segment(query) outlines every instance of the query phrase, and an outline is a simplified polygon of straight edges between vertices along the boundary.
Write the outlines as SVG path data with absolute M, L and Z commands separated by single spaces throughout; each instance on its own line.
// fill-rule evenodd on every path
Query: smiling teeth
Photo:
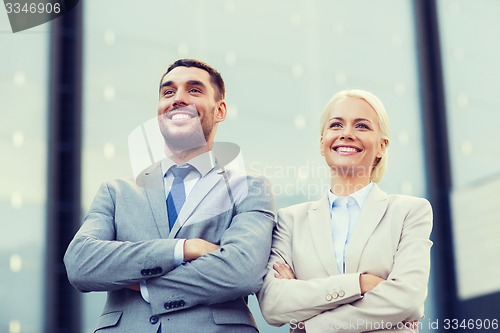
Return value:
M 187 119 L 192 118 L 189 115 L 180 113 L 178 114 L 174 114 L 171 119 L 174 120 Z
M 336 150 L 336 151 L 341 152 L 357 152 L 357 149 L 349 147 L 338 147 Z

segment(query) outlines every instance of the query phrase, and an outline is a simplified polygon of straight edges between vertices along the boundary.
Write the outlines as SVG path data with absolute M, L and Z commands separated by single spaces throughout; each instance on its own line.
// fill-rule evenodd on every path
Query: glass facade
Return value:
M 0 66 L 0 150 L 2 157 L 0 177 L 0 223 L 2 230 L 0 237 L 0 331 L 9 333 L 40 332 L 43 325 L 43 306 L 44 260 L 46 225 L 46 205 L 47 150 L 48 58 L 48 25 L 41 26 L 13 35 L 5 11 L 0 16 L 0 43 L 2 50 Z
M 442 47 L 450 154 L 452 174 L 452 197 L 454 252 L 457 275 L 458 296 L 462 300 L 467 300 L 500 291 L 500 284 L 496 278 L 500 272 L 500 265 L 494 265 L 500 258 L 500 244 L 497 239 L 500 234 L 500 213 L 497 208 L 497 199 L 500 189 L 500 133 L 495 126 L 500 119 L 500 97 L 498 93 L 500 70 L 500 44 L 495 41 L 500 33 L 499 19 L 500 15 L 500 2 L 492 0 L 482 1 L 480 7 L 476 2 L 464 0 L 441 0 L 439 4 L 440 29 L 442 37 Z

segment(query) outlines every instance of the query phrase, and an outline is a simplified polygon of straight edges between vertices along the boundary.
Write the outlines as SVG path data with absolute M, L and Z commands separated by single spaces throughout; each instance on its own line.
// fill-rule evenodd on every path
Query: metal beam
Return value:
M 431 237 L 434 242 L 432 253 L 432 272 L 438 318 L 457 318 L 456 277 L 453 250 L 452 225 L 450 208 L 451 172 L 447 128 L 445 96 L 441 59 L 440 40 L 436 0 L 414 0 L 415 17 L 417 38 L 417 45 L 422 113 L 427 174 L 427 186 L 434 213 L 434 223 L 433 232 Z
M 68 282 L 63 260 L 64 253 L 70 241 L 80 224 L 81 216 L 81 158 L 82 80 L 82 5 L 80 4 L 59 18 L 52 21 L 52 29 L 50 39 L 50 77 L 48 160 L 47 221 L 47 241 L 46 263 L 44 333 L 81 333 L 81 301 L 79 293 Z

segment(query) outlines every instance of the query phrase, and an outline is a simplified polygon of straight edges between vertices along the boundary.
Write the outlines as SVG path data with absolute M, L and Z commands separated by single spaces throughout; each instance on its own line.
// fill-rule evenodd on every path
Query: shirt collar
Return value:
M 184 165 L 188 164 L 195 168 L 201 175 L 202 178 L 211 171 L 215 167 L 215 162 L 212 151 L 209 151 L 198 155 L 185 163 L 180 165 Z M 167 157 L 161 161 L 162 172 L 165 177 L 166 172 L 173 166 L 177 164 L 169 158 Z
M 361 209 L 365 202 L 367 198 L 369 193 L 373 186 L 373 182 L 370 182 L 369 184 L 357 191 L 349 195 L 349 196 L 353 198 Z M 330 205 L 331 208 L 333 203 L 338 197 L 330 191 L 329 189 L 328 194 Z

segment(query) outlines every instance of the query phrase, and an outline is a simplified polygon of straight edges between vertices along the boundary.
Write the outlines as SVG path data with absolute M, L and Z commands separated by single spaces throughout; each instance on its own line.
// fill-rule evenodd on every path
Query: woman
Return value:
M 331 170 L 331 188 L 319 201 L 303 203 L 278 211 L 278 221 L 273 237 L 273 247 L 264 284 L 258 296 L 261 309 L 267 322 L 278 327 L 288 322 L 292 332 L 343 332 L 388 331 L 417 332 L 419 324 L 418 319 L 422 318 L 430 267 L 430 250 L 432 243 L 429 239 L 432 226 L 432 211 L 428 200 L 409 196 L 385 194 L 376 184 L 382 177 L 386 168 L 389 139 L 388 119 L 382 102 L 371 93 L 360 90 L 338 92 L 328 103 L 321 119 L 320 151 Z

